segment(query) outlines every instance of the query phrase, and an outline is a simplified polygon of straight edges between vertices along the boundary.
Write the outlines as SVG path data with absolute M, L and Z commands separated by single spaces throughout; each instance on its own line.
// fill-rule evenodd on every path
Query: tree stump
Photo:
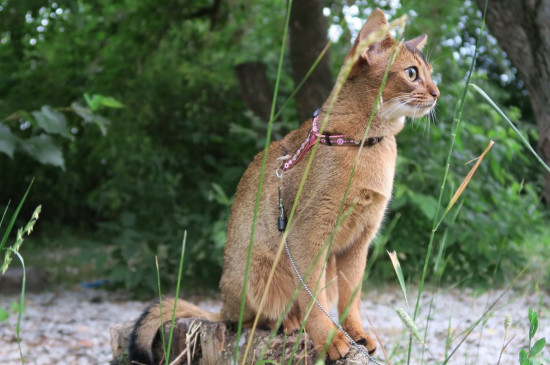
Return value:
M 231 365 L 236 344 L 236 328 L 223 322 L 211 322 L 196 318 L 177 319 L 173 331 L 169 360 L 171 364 L 188 365 L 192 364 L 201 365 Z M 314 364 L 317 359 L 317 354 L 310 339 L 305 332 L 300 336 L 294 334 L 287 336 L 278 333 L 270 341 L 271 331 L 260 329 L 256 329 L 245 364 L 254 364 L 260 359 L 273 361 L 277 363 L 289 363 L 292 357 L 292 364 Z M 114 325 L 109 329 L 111 337 L 111 346 L 114 359 L 112 365 L 123 365 L 130 364 L 127 351 L 129 338 L 134 322 Z M 351 364 L 368 364 L 368 359 L 356 349 L 352 348 L 346 358 L 331 363 L 336 365 Z M 250 334 L 250 329 L 244 329 L 238 344 L 239 348 L 239 363 L 241 363 Z M 153 344 L 153 353 L 155 357 L 155 363 L 162 362 L 163 356 L 162 341 L 158 335 Z M 167 342 L 170 332 L 170 322 L 164 325 L 164 334 Z M 294 355 L 291 354 L 296 347 Z

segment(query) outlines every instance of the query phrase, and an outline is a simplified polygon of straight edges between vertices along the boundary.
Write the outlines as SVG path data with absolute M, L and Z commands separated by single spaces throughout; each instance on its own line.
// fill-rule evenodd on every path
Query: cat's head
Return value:
M 427 114 L 433 109 L 440 94 L 438 88 L 431 78 L 432 67 L 426 60 L 421 51 L 427 40 L 427 35 L 422 35 L 402 44 L 389 72 L 382 96 L 380 107 L 377 114 L 384 119 L 398 119 L 406 116 L 413 117 L 420 117 Z M 353 66 L 349 78 L 361 82 L 376 83 L 380 84 L 393 51 L 396 41 L 389 33 L 384 39 L 361 50 L 359 58 Z M 352 57 L 360 43 L 387 23 L 385 15 L 381 10 L 377 9 L 370 16 L 363 27 L 347 57 Z

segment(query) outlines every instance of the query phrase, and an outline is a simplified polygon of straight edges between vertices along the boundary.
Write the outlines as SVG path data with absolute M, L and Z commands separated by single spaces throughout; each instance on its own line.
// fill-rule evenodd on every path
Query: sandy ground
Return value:
M 442 360 L 458 346 L 470 326 L 483 316 L 484 312 L 499 296 L 503 295 L 487 317 L 475 328 L 453 355 L 447 364 L 497 364 L 505 336 L 503 321 L 505 314 L 511 314 L 512 322 L 506 333 L 507 339 L 514 337 L 503 353 L 500 364 L 505 365 L 518 364 L 518 352 L 528 344 L 528 328 L 527 311 L 530 306 L 539 312 L 539 329 L 536 338 L 545 337 L 550 341 L 550 295 L 546 293 L 532 293 L 520 288 L 503 294 L 503 290 L 492 290 L 479 295 L 468 289 L 440 290 L 435 296 L 434 305 L 429 307 L 434 292 L 426 291 L 422 295 L 420 316 L 416 322 L 421 333 L 426 332 L 428 350 L 423 353 L 424 364 L 435 364 Z M 38 294 L 26 294 L 26 306 L 21 325 L 22 351 L 27 364 L 107 364 L 111 359 L 109 335 L 108 330 L 110 325 L 131 320 L 137 317 L 147 303 L 130 301 L 119 295 L 98 290 L 82 290 L 74 291 L 60 290 Z M 404 364 L 408 345 L 408 331 L 396 314 L 395 307 L 402 307 L 410 313 L 400 288 L 392 287 L 365 292 L 362 306 L 365 328 L 369 328 L 368 321 L 372 322 L 371 333 L 376 333 L 388 356 L 388 363 L 382 350 L 377 353 L 379 363 Z M 15 333 L 17 316 L 13 314 L 5 321 L 0 323 L 0 364 L 21 364 Z M 422 345 L 414 341 L 411 364 L 422 364 Z M 18 300 L 17 295 L 0 295 L 0 307 L 5 309 Z M 198 304 L 213 311 L 221 305 L 217 300 L 202 300 Z M 550 350 L 548 346 L 543 350 L 542 364 L 550 364 Z M 411 292 L 408 299 L 412 304 L 416 298 L 416 293 Z

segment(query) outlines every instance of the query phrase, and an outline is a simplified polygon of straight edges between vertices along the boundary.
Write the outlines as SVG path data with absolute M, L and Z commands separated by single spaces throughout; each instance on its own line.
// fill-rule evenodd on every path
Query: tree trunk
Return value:
M 264 64 L 260 62 L 246 62 L 236 65 L 235 70 L 240 87 L 244 102 L 249 110 L 250 110 L 263 121 L 268 122 L 270 117 L 271 108 L 273 95 L 273 91 L 266 76 L 266 69 Z
M 518 70 L 519 75 L 524 82 L 530 97 L 531 104 L 536 117 L 539 134 L 539 148 L 546 163 L 550 165 L 550 0 L 490 0 L 487 7 L 486 22 L 491 32 L 497 39 L 501 47 L 507 54 Z M 550 174 L 545 171 L 545 190 L 546 202 L 550 205 Z M 480 9 L 484 8 L 485 0 L 476 0 Z
M 301 82 L 327 43 L 327 36 L 328 30 L 327 21 L 323 14 L 323 1 L 317 0 L 293 0 L 290 18 L 290 57 L 292 68 L 292 77 L 296 86 Z M 332 88 L 333 83 L 330 68 L 328 51 L 316 68 L 296 95 L 296 100 L 300 121 L 309 118 L 315 110 L 321 106 L 328 96 Z

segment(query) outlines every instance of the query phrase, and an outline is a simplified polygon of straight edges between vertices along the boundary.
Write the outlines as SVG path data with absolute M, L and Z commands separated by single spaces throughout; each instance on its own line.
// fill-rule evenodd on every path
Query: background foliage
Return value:
M 226 223 L 236 185 L 247 165 L 263 143 L 266 125 L 245 109 L 233 67 L 246 60 L 266 63 L 268 80 L 274 80 L 286 2 L 262 0 L 195 1 L 171 0 L 162 1 L 4 0 L 0 2 L 0 153 L 0 205 L 20 196 L 33 176 L 36 183 L 28 199 L 28 209 L 42 203 L 43 211 L 39 229 L 41 243 L 66 253 L 75 247 L 83 250 L 85 261 L 94 265 L 98 275 L 108 276 L 115 285 L 149 293 L 157 286 L 152 259 L 157 255 L 164 268 L 163 280 L 173 282 L 183 230 L 188 230 L 185 270 L 186 286 L 216 286 L 221 269 Z M 471 58 L 481 19 L 472 2 L 432 0 L 421 2 L 377 1 L 327 2 L 325 11 L 334 32 L 345 18 L 340 37 L 330 49 L 334 76 L 355 32 L 354 19 L 365 19 L 374 7 L 380 7 L 392 15 L 409 14 L 408 38 L 427 32 L 430 42 L 425 52 L 431 60 L 442 95 L 434 124 L 427 120 L 411 122 L 398 138 L 400 152 L 393 200 L 387 219 L 401 216 L 389 239 L 387 248 L 398 251 L 406 275 L 417 276 L 423 261 L 448 148 L 453 114 Z M 524 151 L 514 133 L 478 98 L 469 94 L 452 162 L 448 198 L 492 138 L 496 143 L 463 196 L 463 203 L 454 223 L 446 222 L 447 234 L 439 238 L 439 251 L 446 259 L 447 280 L 485 282 L 506 277 L 506 272 L 525 261 L 518 248 L 527 234 L 532 236 L 547 218 L 541 199 L 542 180 L 540 171 Z M 533 116 L 523 86 L 493 38 L 486 34 L 474 80 L 499 102 L 536 145 Z M 275 139 L 299 125 L 291 100 L 276 125 Z M 41 140 L 58 152 L 57 159 L 41 159 L 45 153 L 32 153 L 33 140 Z M 281 85 L 280 106 L 294 89 L 287 61 Z M 374 263 L 373 275 L 393 277 L 391 265 L 383 258 Z

